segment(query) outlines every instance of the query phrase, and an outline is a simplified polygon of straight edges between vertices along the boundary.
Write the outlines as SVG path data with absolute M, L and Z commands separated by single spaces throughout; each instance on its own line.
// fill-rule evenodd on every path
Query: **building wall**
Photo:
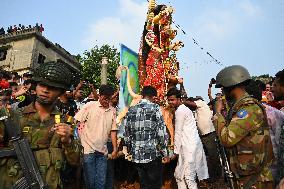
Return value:
M 65 62 L 68 63 L 69 61 L 64 58 L 50 47 L 41 42 L 42 41 L 36 40 L 35 43 L 35 48 L 34 52 L 37 58 L 33 61 L 35 61 L 34 63 L 35 67 L 39 66 L 38 62 L 38 58 L 39 54 L 41 54 L 46 57 L 44 62 L 54 61 L 58 61 L 56 60 L 60 59 Z
M 54 44 L 44 37 L 42 35 L 40 32 L 34 29 L 30 29 L 32 30 L 21 31 L 0 36 L 0 50 L 1 54 L 0 58 L 2 57 L 3 53 L 7 49 L 6 59 L 1 61 L 0 62 L 0 67 L 8 71 L 15 71 L 19 73 L 24 73 L 39 66 L 41 63 L 60 60 L 68 64 L 73 71 L 79 72 L 80 66 L 79 62 L 76 61 L 71 54 L 57 44 Z M 39 64 L 39 59 L 41 61 Z
M 2 61 L 0 61 L 0 66 L 3 66 L 4 69 L 9 71 L 16 70 L 27 70 L 31 67 L 31 63 L 33 58 L 33 49 L 35 37 L 32 38 L 19 40 L 20 41 L 15 41 L 5 44 L 0 45 L 1 46 L 12 46 L 7 51 L 6 59 Z

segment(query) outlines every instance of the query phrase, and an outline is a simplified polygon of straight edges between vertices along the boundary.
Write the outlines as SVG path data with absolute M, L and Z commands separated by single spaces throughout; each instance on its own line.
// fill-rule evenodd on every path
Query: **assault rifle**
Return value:
M 224 173 L 224 177 L 225 179 L 228 183 L 230 189 L 236 189 L 236 188 L 234 184 L 234 177 L 232 172 L 230 168 L 230 166 L 227 155 L 225 148 L 221 145 L 219 140 L 218 135 L 215 139 L 215 140 L 217 147 L 217 151 L 218 153 L 221 166 L 223 169 Z
M 48 189 L 48 187 L 44 182 L 40 174 L 39 168 L 37 164 L 37 162 L 32 151 L 29 143 L 27 139 L 22 137 L 21 130 L 18 124 L 13 120 L 9 118 L 5 119 L 3 122 L 5 126 L 5 130 L 11 139 L 10 141 L 13 147 L 13 149 L 9 150 L 0 150 L 0 158 L 3 157 L 16 156 L 20 164 L 23 173 L 23 177 L 16 182 L 12 188 L 13 189 Z

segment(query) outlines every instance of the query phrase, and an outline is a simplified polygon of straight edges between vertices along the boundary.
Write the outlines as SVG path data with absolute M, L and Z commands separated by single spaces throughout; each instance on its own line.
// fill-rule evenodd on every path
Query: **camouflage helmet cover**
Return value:
M 71 85 L 72 77 L 71 71 L 67 68 L 67 66 L 62 63 L 56 62 L 46 62 L 38 67 L 35 71 L 34 73 L 33 80 L 40 83 L 50 86 L 60 88 L 67 90 L 69 89 Z
M 216 88 L 225 87 L 231 87 L 241 83 L 250 79 L 251 79 L 251 77 L 247 69 L 242 66 L 238 65 L 232 65 L 234 66 L 230 66 L 223 69 L 217 74 L 216 79 Z

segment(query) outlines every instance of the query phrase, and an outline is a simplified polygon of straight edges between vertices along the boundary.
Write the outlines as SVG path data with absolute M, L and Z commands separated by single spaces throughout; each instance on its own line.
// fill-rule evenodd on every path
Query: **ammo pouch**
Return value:
M 62 150 L 59 148 L 50 148 L 46 149 L 42 149 L 34 152 L 36 159 L 37 159 L 40 171 L 43 176 L 46 176 L 47 172 L 52 165 L 54 167 L 54 171 L 58 171 L 57 172 L 62 168 L 63 164 L 63 157 Z
M 236 177 L 248 176 L 256 173 L 260 171 L 259 168 L 260 162 L 257 161 L 257 159 L 255 159 L 255 153 L 252 148 L 243 149 L 242 147 L 238 146 L 237 146 L 230 150 L 231 161 L 231 168 L 234 173 L 235 173 Z
M 49 186 L 51 188 L 57 188 L 61 186 L 60 177 L 60 171 L 63 165 L 63 156 L 62 149 L 58 148 L 53 148 L 51 147 L 47 149 L 42 149 L 34 152 L 36 158 L 39 166 L 40 172 L 43 178 Z
M 63 167 L 64 160 L 63 156 L 63 152 L 62 149 L 58 148 L 49 148 L 51 160 L 52 165 L 53 165 L 55 170 L 58 171 Z

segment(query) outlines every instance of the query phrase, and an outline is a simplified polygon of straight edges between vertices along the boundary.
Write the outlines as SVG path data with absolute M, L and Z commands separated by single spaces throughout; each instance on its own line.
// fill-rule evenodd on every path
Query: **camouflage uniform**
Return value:
M 50 189 L 62 188 L 62 184 L 60 176 L 60 172 L 64 167 L 65 163 L 69 163 L 71 165 L 75 165 L 79 163 L 79 151 L 78 144 L 71 135 L 71 143 L 69 144 L 62 143 L 59 135 L 54 130 L 53 126 L 58 122 L 65 123 L 70 122 L 54 107 L 49 116 L 46 120 L 41 121 L 39 112 L 35 108 L 35 103 L 44 104 L 52 107 L 54 102 L 45 99 L 38 96 L 37 97 L 36 101 L 25 107 L 9 113 L 10 118 L 18 122 L 23 135 L 29 142 L 40 170 L 43 180 L 46 182 Z M 46 62 L 38 67 L 35 71 L 33 79 L 35 81 L 42 85 L 49 86 L 63 91 L 69 89 L 72 81 L 72 75 L 69 69 L 63 64 L 52 62 Z M 23 175 L 20 165 L 16 157 L 5 157 L 0 159 L 0 189 L 10 189 Z M 1 143 L 0 150 L 11 147 L 4 124 L 0 121 L 0 145 Z M 56 114 L 61 116 L 60 120 L 57 118 L 55 122 Z
M 214 123 L 216 130 L 221 142 L 226 148 L 229 154 L 231 169 L 236 178 L 237 188 L 244 188 L 244 187 L 250 179 L 253 184 L 250 188 L 263 189 L 267 189 L 272 188 L 272 174 L 269 168 L 273 159 L 272 144 L 270 138 L 266 115 L 264 109 L 257 101 L 246 94 L 246 95 L 233 105 L 226 120 L 222 115 L 217 113 L 215 116 Z
M 73 165 L 78 163 L 79 156 L 77 143 L 72 139 L 72 142 L 69 144 L 62 144 L 60 139 L 58 135 L 50 129 L 55 125 L 55 115 L 61 114 L 56 108 L 51 112 L 51 116 L 43 121 L 41 121 L 39 115 L 36 110 L 33 103 L 15 112 L 11 112 L 11 118 L 20 118 L 20 126 L 22 130 L 23 136 L 29 140 L 31 147 L 37 160 L 42 177 L 45 180 L 49 187 L 51 189 L 61 188 L 60 172 L 67 160 L 71 164 Z M 9 157 L 0 159 L 0 189 L 10 189 L 15 182 L 23 176 L 19 163 L 16 158 Z M 5 138 L 5 129 L 3 125 L 4 124 L 0 124 L 0 141 Z M 8 147 L 10 145 L 4 140 Z M 63 120 L 60 122 L 64 122 Z

